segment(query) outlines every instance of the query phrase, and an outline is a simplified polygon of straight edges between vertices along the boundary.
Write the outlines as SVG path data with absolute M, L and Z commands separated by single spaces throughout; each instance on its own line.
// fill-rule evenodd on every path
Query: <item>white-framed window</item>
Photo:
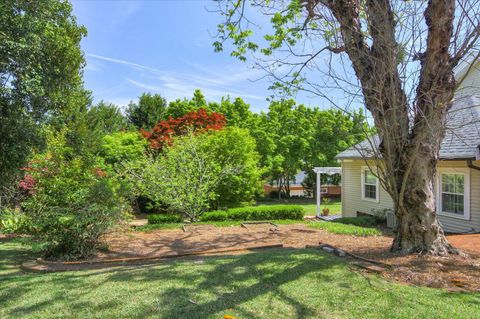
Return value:
M 437 198 L 436 196 L 437 210 L 438 214 L 455 218 L 466 219 L 466 220 L 470 219 L 470 170 L 467 168 L 439 168 L 437 175 Z
M 320 193 L 323 194 L 327 194 L 328 193 L 328 189 L 323 187 L 321 188 L 320 189 Z
M 379 202 L 379 179 L 372 173 L 371 169 L 375 169 L 374 167 L 368 168 L 370 167 L 363 166 L 361 170 L 361 175 L 362 199 L 369 201 Z

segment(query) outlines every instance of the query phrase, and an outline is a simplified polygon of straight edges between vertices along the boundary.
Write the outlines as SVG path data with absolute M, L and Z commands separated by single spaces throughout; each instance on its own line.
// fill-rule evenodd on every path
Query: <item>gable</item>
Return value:
M 480 159 L 479 151 L 480 139 L 480 96 L 472 95 L 470 96 L 456 96 L 452 106 L 447 115 L 446 126 L 446 133 L 441 145 L 440 154 L 440 159 Z M 336 156 L 337 159 L 360 158 L 373 158 L 379 145 L 380 140 L 377 135 L 372 138 L 364 141 L 342 152 Z

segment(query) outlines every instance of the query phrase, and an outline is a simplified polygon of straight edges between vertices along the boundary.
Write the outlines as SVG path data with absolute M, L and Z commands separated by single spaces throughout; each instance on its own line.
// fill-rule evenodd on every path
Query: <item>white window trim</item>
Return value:
M 361 169 L 361 192 L 362 200 L 367 201 L 379 203 L 379 196 L 380 190 L 379 186 L 380 186 L 378 177 L 376 177 L 376 199 L 365 197 L 365 171 L 375 171 L 377 167 L 373 166 L 369 166 L 371 167 L 366 166 L 362 166 Z
M 436 206 L 438 215 L 459 219 L 466 220 L 470 220 L 470 168 L 438 168 L 437 171 L 438 171 L 436 179 Z M 442 191 L 441 178 L 442 174 L 462 174 L 465 176 L 464 183 L 464 215 L 455 214 L 447 212 L 442 212 Z

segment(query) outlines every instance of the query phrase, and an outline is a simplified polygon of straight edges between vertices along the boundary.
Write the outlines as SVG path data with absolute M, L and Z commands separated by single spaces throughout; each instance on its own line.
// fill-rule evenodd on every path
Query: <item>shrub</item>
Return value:
M 76 154 L 65 144 L 65 140 L 62 134 L 50 135 L 48 153 L 38 155 L 30 164 L 28 170 L 35 180 L 35 188 L 33 193 L 24 204 L 25 212 L 32 222 L 36 234 L 44 243 L 44 252 L 46 257 L 59 257 L 65 259 L 85 258 L 94 254 L 97 248 L 102 247 L 101 240 L 103 235 L 124 217 L 124 208 L 119 181 L 115 175 L 109 173 L 98 164 L 96 158 L 87 157 Z
M 28 217 L 23 213 L 17 210 L 4 209 L 0 214 L 0 232 L 8 234 L 19 234 L 28 233 L 30 229 L 30 223 Z
M 204 213 L 201 217 L 201 221 L 224 221 L 228 220 L 228 215 L 226 211 L 216 210 L 218 211 L 212 211 Z
M 387 217 L 386 217 L 388 212 L 393 212 L 393 210 L 391 209 L 386 208 L 384 209 L 372 209 L 371 212 L 373 216 L 374 216 L 378 223 L 381 223 L 386 222 Z
M 149 215 L 148 216 L 148 223 L 151 224 L 155 224 L 174 223 L 178 223 L 183 222 L 183 219 L 181 215 L 169 214 L 151 214 Z
M 251 211 L 252 207 L 243 207 L 239 208 L 235 208 L 229 209 L 227 211 L 228 219 L 233 220 L 249 220 L 251 215 Z
M 344 217 L 334 220 L 334 222 L 339 223 L 352 225 L 364 227 L 370 227 L 374 226 L 378 224 L 378 220 L 373 216 L 362 216 L 358 217 Z
M 102 145 L 100 155 L 105 159 L 106 163 L 113 165 L 121 164 L 123 162 L 134 161 L 145 154 L 147 144 L 146 140 L 137 132 L 130 132 L 122 131 L 107 135 L 102 138 Z
M 302 220 L 305 212 L 301 206 L 287 205 L 276 205 L 274 206 L 243 207 L 228 209 L 226 212 L 222 211 L 207 212 L 202 217 L 202 221 L 215 221 L 236 220 L 240 221 L 257 220 L 279 220 L 283 219 L 298 220 Z

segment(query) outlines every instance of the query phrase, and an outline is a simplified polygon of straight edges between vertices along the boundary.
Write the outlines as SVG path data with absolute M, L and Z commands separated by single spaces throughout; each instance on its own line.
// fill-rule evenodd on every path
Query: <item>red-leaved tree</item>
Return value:
M 195 133 L 200 133 L 212 130 L 222 130 L 226 125 L 226 119 L 224 115 L 214 112 L 208 112 L 202 108 L 196 111 L 192 111 L 179 118 L 173 118 L 171 117 L 167 120 L 158 122 L 151 131 L 141 130 L 141 134 L 147 139 L 151 148 L 158 151 L 159 151 L 166 146 L 172 145 L 173 137 L 184 135 L 192 129 Z

